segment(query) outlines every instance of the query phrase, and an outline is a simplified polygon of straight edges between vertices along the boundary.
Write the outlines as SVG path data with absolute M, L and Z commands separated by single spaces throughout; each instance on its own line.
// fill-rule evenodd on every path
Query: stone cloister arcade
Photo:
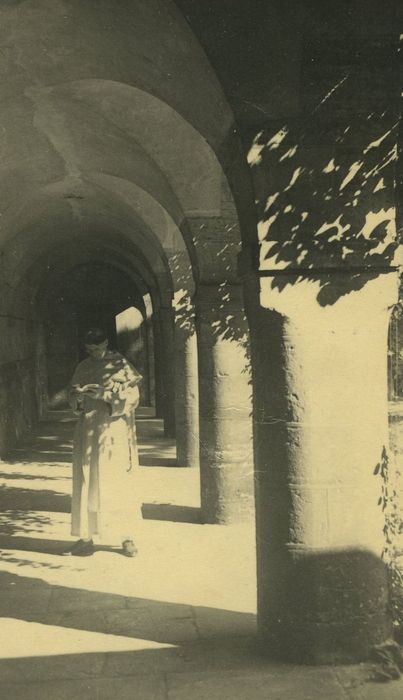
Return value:
M 26 0 L 1 3 L 0 232 L 0 448 L 3 459 L 49 412 L 64 408 L 64 390 L 80 356 L 82 331 L 93 321 L 109 328 L 111 342 L 120 347 L 143 373 L 142 402 L 163 419 L 165 437 L 176 438 L 177 465 L 199 470 L 202 522 L 227 525 L 256 521 L 258 625 L 262 647 L 285 658 L 321 663 L 362 660 L 391 634 L 386 569 L 382 559 L 384 515 L 378 504 L 383 484 L 373 473 L 389 444 L 387 348 L 390 313 L 398 299 L 399 137 L 398 39 L 393 4 L 381 14 L 371 2 L 362 19 L 358 2 L 347 12 L 324 3 L 258 3 L 229 12 L 228 2 L 202 13 L 200 3 L 161 1 Z

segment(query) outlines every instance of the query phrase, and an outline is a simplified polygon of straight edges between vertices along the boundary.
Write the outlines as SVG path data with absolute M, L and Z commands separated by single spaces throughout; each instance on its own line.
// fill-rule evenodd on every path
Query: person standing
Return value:
M 72 379 L 69 394 L 70 405 L 78 416 L 73 445 L 73 474 L 71 534 L 80 538 L 70 549 L 69 553 L 78 556 L 89 556 L 95 551 L 94 536 L 111 544 L 121 544 L 123 554 L 132 558 L 137 552 L 134 537 L 135 524 L 140 518 L 139 498 L 136 492 L 135 476 L 138 460 L 135 419 L 135 410 L 139 403 L 139 384 L 142 378 L 135 368 L 119 353 L 108 349 L 107 335 L 100 329 L 94 328 L 85 333 L 84 344 L 88 357 L 78 364 Z

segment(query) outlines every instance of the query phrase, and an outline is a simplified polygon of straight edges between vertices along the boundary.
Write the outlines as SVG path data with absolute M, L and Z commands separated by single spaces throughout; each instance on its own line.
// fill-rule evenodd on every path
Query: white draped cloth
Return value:
M 96 535 L 103 541 L 116 544 L 127 539 L 134 539 L 136 523 L 141 519 L 141 506 L 135 480 L 138 464 L 138 456 L 135 421 L 135 410 L 139 402 L 139 392 L 138 385 L 142 377 L 126 359 L 117 352 L 108 351 L 102 359 L 89 357 L 79 364 L 71 381 L 70 404 L 79 415 L 74 435 L 72 509 L 71 534 L 83 538 L 91 538 Z M 101 385 L 101 398 L 93 398 L 87 395 L 77 395 L 73 389 L 90 384 Z

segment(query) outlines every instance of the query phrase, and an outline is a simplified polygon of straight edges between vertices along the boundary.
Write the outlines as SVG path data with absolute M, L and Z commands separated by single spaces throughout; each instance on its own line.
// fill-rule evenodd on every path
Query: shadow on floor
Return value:
M 41 511 L 67 513 L 71 512 L 71 496 L 56 491 L 44 489 L 40 490 L 35 490 L 20 488 L 15 488 L 4 485 L 0 485 L 0 512 L 5 510 L 32 511 Z
M 61 463 L 72 464 L 72 452 L 62 451 L 57 451 L 53 450 L 51 451 L 40 450 L 36 451 L 33 449 L 29 450 L 25 449 L 14 450 L 11 458 L 7 458 L 7 463 L 11 465 L 14 464 L 26 464 L 41 463 L 52 465 Z
M 17 533 L 23 537 L 31 533 L 42 534 L 43 529 L 49 528 L 52 524 L 53 520 L 51 516 L 45 513 L 29 510 L 10 510 L 0 510 L 0 536 L 8 537 Z M 14 542 L 14 537 L 6 541 Z
M 51 490 L 34 490 L 0 485 L 0 532 L 4 532 L 3 527 L 12 528 L 15 517 L 25 520 L 31 512 L 34 523 L 35 520 L 40 526 L 42 516 L 39 512 L 64 513 L 71 513 L 71 496 Z M 200 508 L 160 503 L 142 503 L 142 514 L 144 519 L 199 524 L 203 523 Z M 1 514 L 5 511 L 13 511 L 13 518 L 2 518 Z M 20 523 L 12 532 L 22 529 Z M 9 530 L 5 531 L 9 534 Z
M 8 464 L 55 463 L 72 463 L 73 447 L 72 432 L 73 434 L 74 423 L 63 423 L 41 422 L 40 427 L 40 433 L 27 439 L 19 446 L 13 449 L 5 459 Z M 163 433 L 162 422 L 155 419 L 139 418 L 140 428 L 138 438 L 139 458 L 140 466 L 161 467 L 177 467 L 175 441 L 164 437 Z
M 147 467 L 178 467 L 176 458 L 171 457 L 146 455 L 141 453 L 141 445 L 140 447 L 139 462 L 140 466 Z
M 5 480 L 18 481 L 16 480 L 31 481 L 65 481 L 67 477 L 63 476 L 50 476 L 47 474 L 45 475 L 40 473 L 36 474 L 20 473 L 12 471 L 8 472 L 0 472 L 0 479 Z M 13 462 L 16 464 L 23 464 L 21 463 Z
M 9 631 L 23 637 L 12 644 L 13 652 L 4 646 L 0 666 L 1 682 L 14 682 L 23 677 L 25 681 L 36 680 L 69 679 L 96 676 L 147 674 L 157 672 L 215 669 L 264 666 L 267 662 L 256 653 L 255 615 L 205 607 L 192 607 L 187 605 L 85 590 L 50 584 L 38 578 L 26 577 L 6 572 L 0 572 L 0 612 Z M 39 646 L 32 648 L 29 638 L 23 639 L 25 629 L 35 635 Z M 128 563 L 135 573 L 136 562 L 131 560 Z M 70 634 L 62 629 L 80 631 L 80 634 Z M 31 623 L 39 623 L 40 627 L 36 631 Z M 30 623 L 30 628 L 17 621 Z M 53 645 L 57 633 L 57 647 Z M 162 648 L 157 645 L 173 645 Z
M 20 445 L 12 449 L 5 459 L 8 464 L 20 463 L 49 463 L 53 462 L 72 463 L 72 438 L 73 426 L 69 424 L 60 424 L 42 423 L 40 426 L 40 433 L 26 438 Z
M 144 519 L 165 521 L 179 522 L 184 523 L 203 524 L 201 509 L 193 507 L 166 504 L 143 503 L 142 508 L 142 514 Z
M 38 538 L 20 536 L 14 535 L 0 534 L 0 550 L 3 549 L 42 553 L 56 555 L 62 555 L 72 544 L 70 540 L 58 540 Z

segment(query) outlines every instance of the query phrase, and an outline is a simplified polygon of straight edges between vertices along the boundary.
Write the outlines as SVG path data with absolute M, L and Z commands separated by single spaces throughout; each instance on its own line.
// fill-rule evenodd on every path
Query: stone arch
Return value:
M 196 315 L 199 334 L 212 326 L 211 345 L 199 345 L 199 353 L 205 356 L 202 386 L 211 375 L 210 354 L 215 343 L 232 343 L 243 351 L 246 328 L 238 268 L 242 236 L 249 235 L 237 211 L 231 189 L 238 180 L 235 170 L 246 172 L 233 116 L 217 79 L 193 33 L 174 3 L 151 0 L 146 9 L 141 1 L 123 2 L 117 14 L 112 1 L 90 2 L 79 13 L 74 0 L 57 1 L 39 0 L 37 11 L 47 12 L 49 31 L 39 44 L 32 40 L 38 30 L 36 15 L 28 3 L 21 14 L 11 7 L 0 9 L 5 29 L 17 37 L 20 49 L 19 62 L 28 67 L 21 81 L 3 80 L 8 97 L 6 119 L 10 123 L 3 162 L 4 199 L 6 203 L 2 224 L 3 242 L 8 238 L 4 256 L 10 277 L 22 273 L 31 256 L 27 242 L 43 255 L 60 227 L 84 241 L 83 231 L 118 231 L 129 240 L 133 234 L 150 261 L 154 249 L 158 263 L 154 267 L 160 289 L 169 276 L 172 284 L 163 292 L 168 303 L 171 289 L 175 293 L 176 317 L 187 314 L 189 302 L 196 288 Z M 195 332 L 192 314 L 181 319 L 184 341 Z M 176 30 L 175 46 L 164 46 L 167 23 Z M 171 327 L 172 309 L 160 304 L 165 327 Z M 206 414 L 204 439 L 218 428 Z M 224 373 L 218 366 L 213 371 L 215 386 Z M 241 202 L 250 189 L 240 186 L 237 191 Z M 218 499 L 218 482 L 208 497 Z M 200 402 L 207 407 L 216 397 L 210 396 Z M 60 47 L 69 47 L 61 60 Z M 206 450 L 205 459 L 210 461 L 210 449 Z M 143 40 L 151 32 L 152 42 Z M 197 69 L 197 87 L 193 79 Z

